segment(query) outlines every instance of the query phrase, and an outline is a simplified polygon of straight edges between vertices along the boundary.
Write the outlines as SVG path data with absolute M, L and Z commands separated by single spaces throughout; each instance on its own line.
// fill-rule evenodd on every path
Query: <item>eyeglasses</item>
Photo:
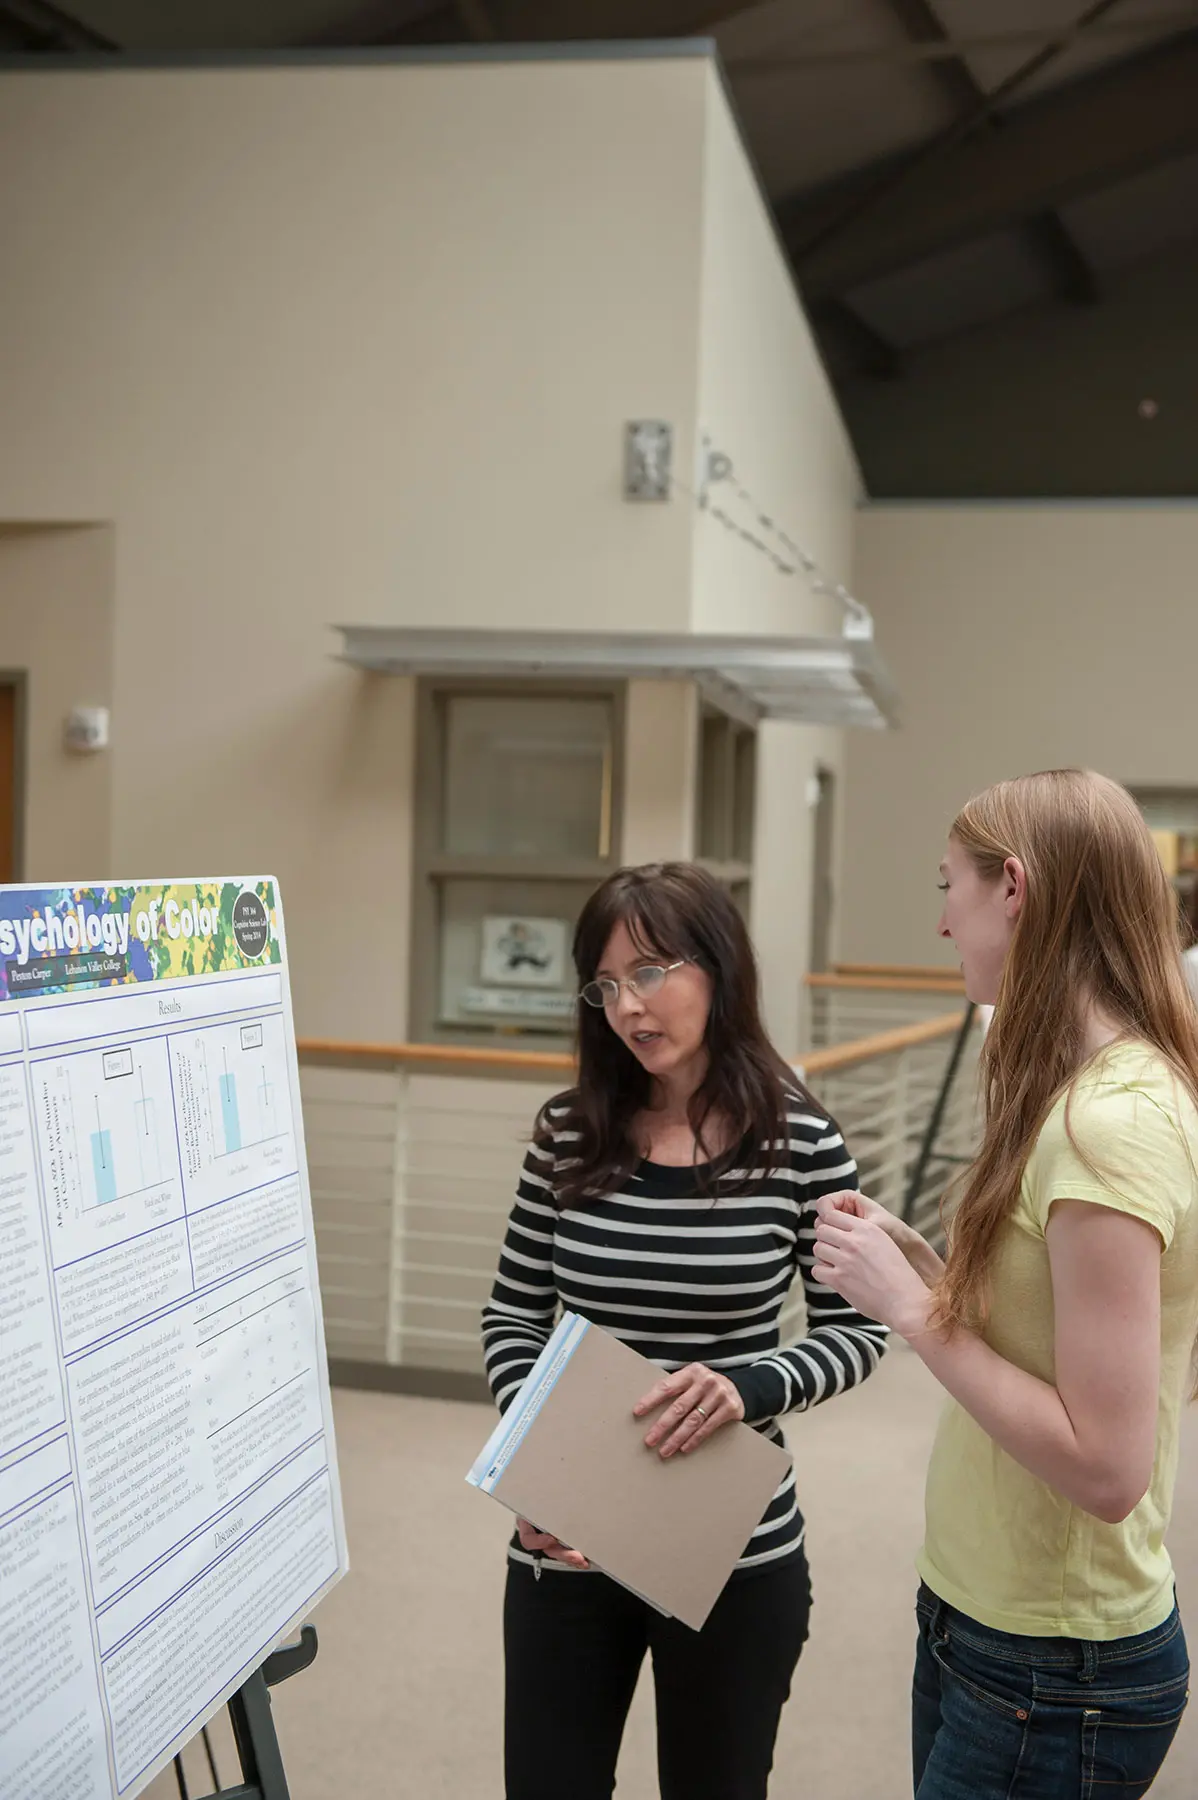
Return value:
M 649 965 L 639 968 L 635 975 L 619 980 L 608 976 L 594 980 L 582 987 L 580 998 L 595 1009 L 617 1004 L 622 986 L 641 999 L 649 999 L 661 989 L 669 973 L 683 966 L 689 959 L 683 958 L 667 966 Z

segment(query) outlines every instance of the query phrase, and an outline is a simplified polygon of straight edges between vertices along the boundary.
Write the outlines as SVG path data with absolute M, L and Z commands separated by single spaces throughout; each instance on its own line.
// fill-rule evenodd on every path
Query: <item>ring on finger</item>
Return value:
M 699 1415 L 702 1420 L 707 1421 L 709 1417 L 709 1415 L 701 1405 L 696 1404 L 694 1411 Z

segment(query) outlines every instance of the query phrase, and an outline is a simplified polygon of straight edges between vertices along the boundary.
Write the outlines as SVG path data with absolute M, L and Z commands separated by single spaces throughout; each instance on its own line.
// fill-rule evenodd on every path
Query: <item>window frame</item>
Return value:
M 736 893 L 746 915 L 751 897 L 755 852 L 759 741 L 758 728 L 704 700 L 700 704 L 696 761 L 694 829 L 695 862 Z M 715 794 L 707 792 L 709 735 L 719 733 Z M 742 758 L 747 748 L 749 759 L 748 776 L 745 780 Z
M 587 882 L 591 891 L 620 866 L 625 804 L 626 682 L 609 680 L 478 677 L 425 677 L 417 680 L 412 837 L 412 891 L 409 996 L 409 1036 L 413 1042 L 466 1048 L 569 1049 L 574 1030 L 513 1020 L 491 1024 L 443 1023 L 438 1016 L 442 950 L 440 930 L 443 885 L 454 879 L 516 881 L 532 885 Z M 498 856 L 450 853 L 444 850 L 448 702 L 457 697 L 508 699 L 603 699 L 611 706 L 611 756 L 607 779 L 606 854 L 593 857 Z

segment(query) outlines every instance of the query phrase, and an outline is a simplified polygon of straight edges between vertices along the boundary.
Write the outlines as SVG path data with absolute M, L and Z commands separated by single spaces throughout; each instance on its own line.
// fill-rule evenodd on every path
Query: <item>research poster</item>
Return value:
M 263 879 L 58 888 L 0 887 L 0 1800 L 112 1800 L 137 1795 L 348 1568 L 335 1453 L 281 909 L 276 883 Z

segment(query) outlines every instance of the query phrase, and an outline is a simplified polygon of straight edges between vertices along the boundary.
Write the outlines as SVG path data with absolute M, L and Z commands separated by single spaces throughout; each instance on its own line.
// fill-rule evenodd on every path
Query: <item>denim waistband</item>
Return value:
M 1083 1662 L 1092 1666 L 1115 1665 L 1139 1659 L 1170 1642 L 1183 1629 L 1176 1601 L 1171 1614 L 1161 1625 L 1148 1632 L 1111 1640 L 1091 1640 L 1061 1637 L 1033 1637 L 996 1630 L 982 1624 L 940 1599 L 925 1583 L 920 1586 L 916 1611 L 931 1624 L 993 1657 L 1027 1666 L 1074 1668 Z

